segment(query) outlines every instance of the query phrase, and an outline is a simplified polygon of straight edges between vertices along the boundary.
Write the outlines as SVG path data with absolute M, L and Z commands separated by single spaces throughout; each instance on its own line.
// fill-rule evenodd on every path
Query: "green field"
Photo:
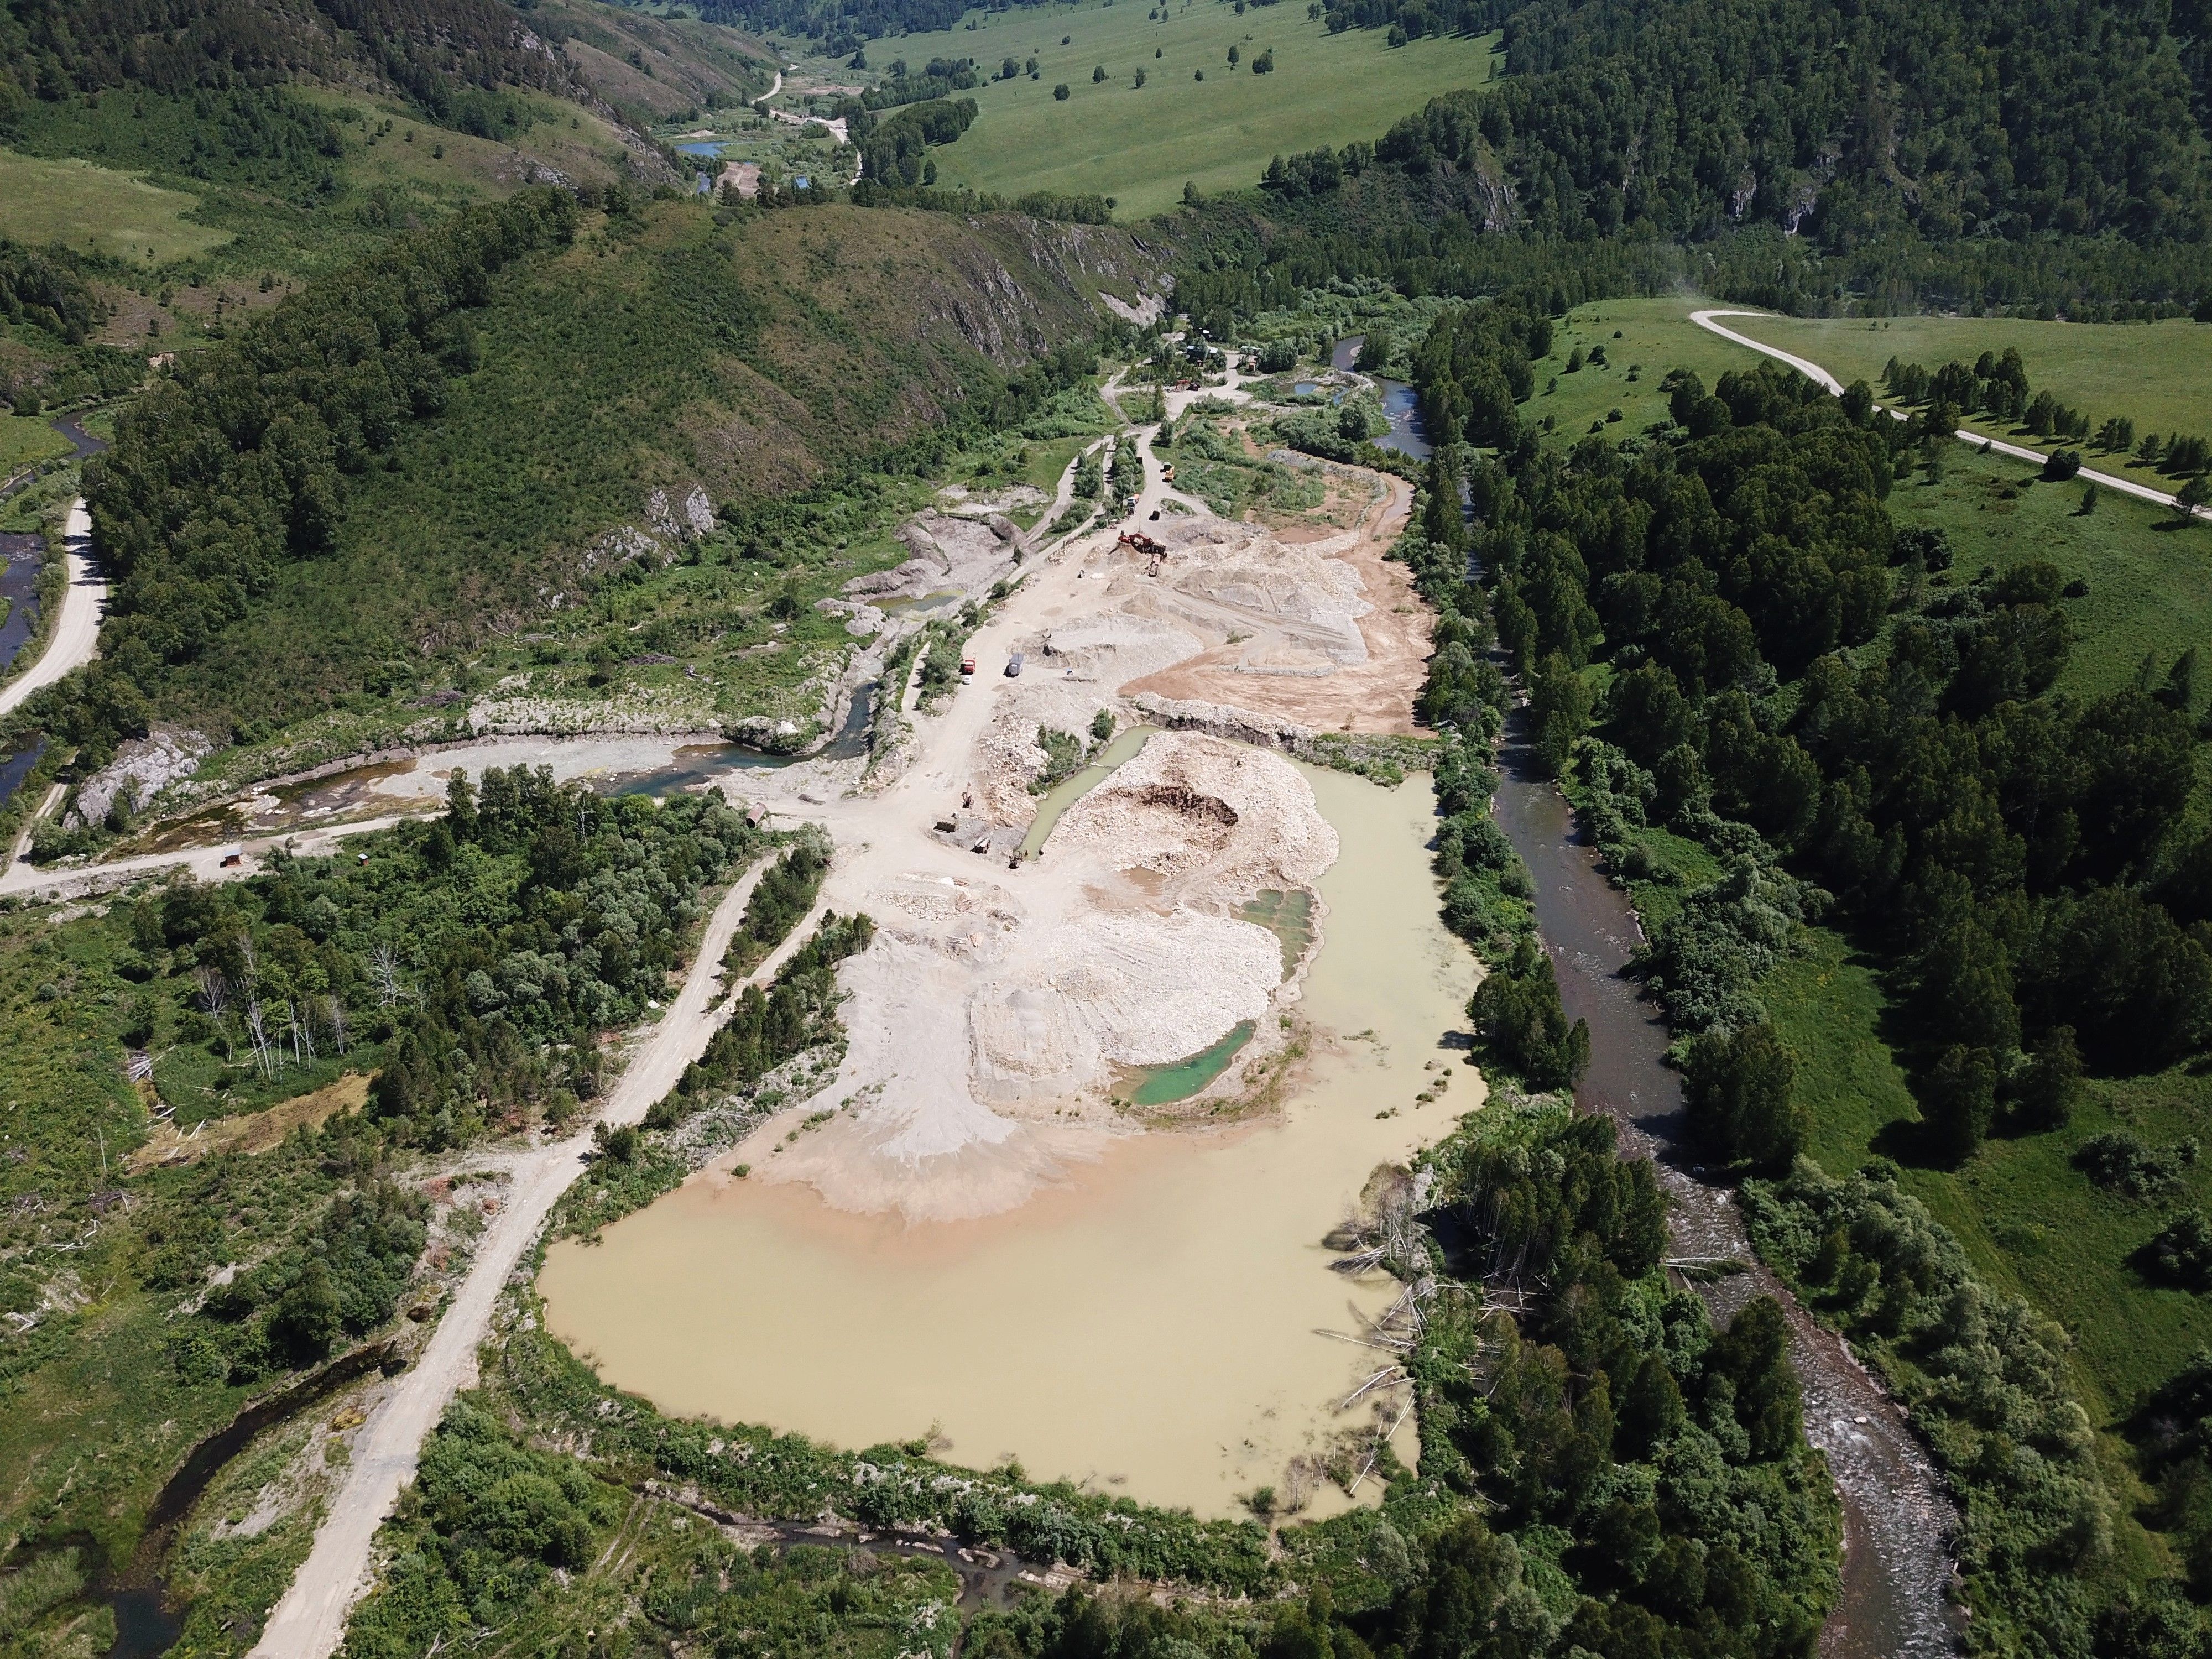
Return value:
M 1668 398 L 1658 387 L 1668 371 L 1680 367 L 1697 372 L 1709 388 L 1723 373 L 1754 365 L 1759 356 L 1688 322 L 1690 312 L 1714 304 L 1709 300 L 1681 295 L 1662 299 L 1612 300 L 1577 307 L 1556 328 L 1552 356 L 1532 364 L 1536 392 L 1522 408 L 1524 417 L 1533 420 L 1553 419 L 1553 441 L 1571 445 L 1618 407 L 1625 418 L 1609 428 L 1617 438 L 1640 432 L 1649 423 L 1668 420 Z M 1571 374 L 1566 368 L 1572 352 L 1602 345 L 1607 366 L 1588 365 Z
M 70 441 L 54 430 L 44 417 L 0 416 L 0 478 L 9 477 L 22 466 L 70 453 L 72 447 Z
M 2177 319 L 2149 324 L 2082 324 L 2008 318 L 1906 317 L 1881 319 L 1728 319 L 1727 326 L 1820 363 L 1846 384 L 1863 378 L 1879 391 L 1883 368 L 1892 356 L 1934 369 L 1954 359 L 1971 364 L 1980 353 L 2018 349 L 2034 389 L 2050 389 L 2061 402 L 2089 413 L 2093 428 L 2111 416 L 2132 417 L 2137 434 L 2212 434 L 2212 326 Z
M 971 92 L 981 114 L 957 143 L 933 152 L 941 185 L 1011 193 L 1036 190 L 1114 195 L 1123 219 L 1164 210 L 1178 202 L 1187 179 L 1207 192 L 1254 185 L 1271 156 L 1379 137 L 1390 124 L 1441 93 L 1486 82 L 1496 70 L 1496 39 L 1424 38 L 1392 50 L 1379 30 L 1353 30 L 1334 35 L 1288 4 L 1237 12 L 1218 0 L 1184 4 L 1152 21 L 1128 0 L 1115 4 L 1085 3 L 977 14 L 955 29 L 880 40 L 868 49 L 873 69 L 902 58 L 917 71 L 933 57 L 969 58 L 994 74 L 1006 58 L 1039 59 L 1040 77 L 989 82 Z M 1264 49 L 1274 51 L 1275 71 L 1255 76 L 1250 62 Z M 1055 101 L 1054 86 L 1067 83 L 1071 98 Z M 1232 69 L 1225 57 L 1233 44 L 1243 61 Z
M 2146 652 L 2156 655 L 2160 672 L 2185 649 L 2212 647 L 2212 526 L 2179 527 L 2169 510 L 2109 490 L 2102 491 L 2094 514 L 2081 514 L 2081 485 L 2040 483 L 2029 465 L 1959 446 L 1947 456 L 1942 481 L 1930 484 L 1921 474 L 1897 483 L 1887 505 L 1898 525 L 1935 524 L 1948 534 L 1954 552 L 1954 580 L 1968 579 L 1987 564 L 2002 568 L 2026 559 L 2048 560 L 2068 578 L 2087 583 L 2087 595 L 2063 602 L 2073 629 L 2073 647 L 2057 690 L 2084 696 L 2100 696 L 2130 682 Z
M 195 196 L 158 187 L 127 174 L 73 161 L 38 159 L 0 149 L 0 234 L 39 246 L 59 240 L 73 248 L 144 263 L 192 258 L 230 240 L 229 233 L 185 222 L 185 216 L 198 205 Z
M 1944 529 L 1954 548 L 1955 579 L 2031 558 L 2049 560 L 2068 577 L 2087 582 L 2087 596 L 2066 602 L 2075 639 L 2060 690 L 2094 696 L 2130 681 L 2147 651 L 2166 665 L 2187 647 L 2212 646 L 2212 529 L 2179 530 L 2166 509 L 2106 489 L 2094 514 L 2081 514 L 2081 486 L 2038 483 L 2033 464 L 1958 447 L 1946 453 L 1942 480 L 1931 483 L 1920 473 L 1895 485 L 1887 506 L 1899 525 L 1930 524 Z M 1552 357 L 1535 364 L 1536 392 L 1523 409 L 1530 418 L 1554 417 L 1552 442 L 1571 446 L 1596 424 L 1619 437 L 1668 417 L 1660 383 L 1670 368 L 1689 368 L 1711 386 L 1720 374 L 1760 362 L 1755 354 L 1689 324 L 1688 314 L 1712 301 L 1678 298 L 1600 301 L 1575 310 L 1559 330 Z M 2212 374 L 2212 329 L 2193 325 L 2099 325 L 1901 319 L 1897 326 L 2002 327 L 2118 341 L 2132 352 L 2162 338 L 2181 362 L 2195 349 Z M 2160 429 L 2212 430 L 2212 392 L 2171 384 L 2169 408 L 2187 408 L 2192 395 L 2197 414 Z M 1760 325 L 1776 343 L 1851 379 L 1840 354 Z M 1609 363 L 1565 372 L 1570 353 L 1602 344 Z M 1787 328 L 1864 329 L 1865 324 L 1786 324 Z M 1604 418 L 1615 407 L 1624 414 L 1619 423 Z M 2022 343 L 2032 378 L 2037 362 Z

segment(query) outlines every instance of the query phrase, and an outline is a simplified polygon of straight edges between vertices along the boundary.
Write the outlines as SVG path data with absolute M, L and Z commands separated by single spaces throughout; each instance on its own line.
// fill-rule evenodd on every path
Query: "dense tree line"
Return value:
M 2045 1123 L 2065 1112 L 2042 1079 L 2067 1072 L 2075 1044 L 2094 1066 L 2154 1068 L 2196 1048 L 2212 1033 L 2212 959 L 2193 927 L 2212 915 L 2178 835 L 2195 772 L 2185 690 L 2153 684 L 2079 702 L 2048 696 L 2069 648 L 2058 575 L 2029 562 L 1939 591 L 1894 624 L 1879 658 L 1843 653 L 1871 641 L 1941 544 L 1894 534 L 1881 503 L 1911 428 L 1871 413 L 1863 390 L 1834 401 L 1784 373 L 1725 376 L 1715 395 L 1680 377 L 1673 400 L 1682 437 L 1628 459 L 1598 441 L 1487 469 L 1476 555 L 1492 580 L 1502 643 L 1530 672 L 1606 653 L 1617 672 L 1600 715 L 1607 736 L 1643 775 L 1656 814 L 1680 823 L 1708 812 L 1749 824 L 1887 939 L 1920 986 L 1928 1048 L 1922 1096 L 1936 1133 L 1953 1152 L 1970 1152 L 2004 1102 Z M 1772 695 L 1784 678 L 1801 686 L 1786 711 Z
M 740 817 L 717 799 L 680 797 L 660 807 L 635 796 L 599 799 L 579 787 L 556 787 L 546 769 L 487 770 L 480 799 L 457 777 L 445 817 L 399 831 L 403 847 L 434 875 L 451 869 L 507 895 L 504 908 L 428 953 L 412 994 L 395 1001 L 394 1031 L 371 1103 L 398 1138 L 437 1145 L 466 1141 L 486 1119 L 533 1103 L 557 1115 L 597 1088 L 589 1036 L 634 1018 L 662 994 L 704 890 L 726 878 L 755 838 Z
M 1477 93 L 1452 94 L 1401 122 L 1377 145 L 1378 156 L 1419 172 L 1444 166 L 1492 181 L 1504 221 L 1569 235 L 1634 234 L 1695 240 L 1742 222 L 1775 225 L 1834 249 L 1901 232 L 1929 239 L 2115 232 L 2138 241 L 2202 241 L 2210 220 L 2206 137 L 2188 73 L 2168 47 L 2171 13 L 2165 4 L 2075 4 L 2056 14 L 2021 6 L 1920 6 L 1897 0 L 1847 9 L 1801 0 L 1536 0 L 1504 19 L 1508 76 Z
M 2033 391 L 2021 355 L 2009 348 L 2001 356 L 1984 351 L 1972 365 L 1953 360 L 1931 373 L 1923 366 L 1892 358 L 1884 371 L 1883 386 L 1899 404 L 1922 406 L 1923 426 L 1932 432 L 1955 427 L 1959 416 L 1980 414 L 1999 422 L 2014 422 L 2038 439 L 2094 442 L 2106 453 L 2129 454 L 2171 477 L 2187 479 L 2212 471 L 2212 444 L 2199 435 L 2146 432 L 2138 441 L 2132 417 L 2112 415 L 2093 428 L 2090 413 L 2061 404 L 2050 390 Z
M 321 1361 L 343 1338 L 363 1336 L 392 1319 L 425 1243 L 427 1202 L 419 1193 L 374 1181 L 334 1196 L 319 1221 L 295 1242 L 235 1275 L 205 1296 L 199 1307 L 167 1340 L 166 1356 L 185 1383 L 251 1383 L 275 1371 Z M 159 1288 L 189 1291 L 200 1282 L 200 1274 L 176 1274 L 173 1251 L 148 1277 Z
M 1488 1312 L 1475 1300 L 1440 1298 L 1429 1344 L 1442 1364 L 1422 1367 L 1423 1475 L 1484 1498 L 1485 1522 L 1462 1521 L 1430 1546 L 1431 1577 L 1406 1588 L 1368 1633 L 1374 1645 L 1411 1654 L 1658 1653 L 1809 1654 L 1833 1592 L 1838 1521 L 1824 1471 L 1804 1443 L 1800 1399 L 1780 1307 L 1762 1297 L 1717 1332 L 1694 1295 L 1672 1288 L 1658 1267 L 1666 1246 L 1665 1202 L 1649 1161 L 1619 1158 L 1611 1120 L 1551 1109 L 1476 1119 L 1449 1190 L 1455 1269 L 1518 1315 Z M 1514 1537 L 1548 1528 L 1566 1535 L 1556 1559 L 1582 1599 L 1555 1623 L 1531 1607 Z M 1470 1607 L 1455 1568 L 1480 1587 Z
M 830 861 L 829 848 L 811 837 L 792 847 L 762 874 L 748 899 L 747 906 L 722 960 L 721 974 L 726 982 L 749 973 L 775 949 L 811 908 Z
M 325 1075 L 331 1066 L 382 1060 L 369 1107 L 388 1139 L 435 1146 L 465 1144 L 491 1121 L 538 1111 L 557 1120 L 597 1089 L 594 1033 L 635 1019 L 661 991 L 705 890 L 726 878 L 757 841 L 741 817 L 718 800 L 683 796 L 661 808 L 640 797 L 597 798 L 538 770 L 485 772 L 480 793 L 457 776 L 445 816 L 362 842 L 368 855 L 343 861 L 277 860 L 269 872 L 231 887 L 174 884 L 137 905 L 133 935 L 145 963 L 147 1008 L 131 1040 L 193 1046 L 278 1097 L 288 1074 Z
M 0 317 L 11 324 L 27 324 L 60 336 L 72 345 L 80 344 L 107 315 L 106 307 L 82 274 L 73 256 L 58 250 L 40 252 L 0 237 Z
M 865 178 L 888 185 L 923 184 L 926 167 L 933 183 L 934 167 L 927 162 L 926 149 L 955 142 L 975 120 L 978 107 L 973 99 L 939 99 L 903 105 L 887 116 L 873 121 L 869 131 L 854 133 L 854 140 L 861 150 Z
M 165 96 L 245 90 L 281 91 L 306 74 L 336 82 L 364 73 L 398 88 L 434 121 L 453 121 L 495 88 L 517 88 L 577 95 L 583 91 L 566 58 L 537 46 L 527 22 L 512 8 L 488 0 L 278 0 L 248 5 L 211 0 L 10 0 L 0 9 L 0 131 L 25 106 L 126 88 Z M 275 106 L 319 117 L 313 105 L 280 98 Z M 248 99 L 234 108 L 262 109 L 266 102 Z
M 675 1112 L 707 1103 L 704 1096 L 746 1089 L 783 1061 L 825 1039 L 838 1000 L 835 971 L 839 962 L 866 949 L 874 936 L 873 922 L 865 913 L 845 917 L 827 915 L 814 935 L 787 960 L 769 992 L 749 984 L 698 1060 L 687 1067 L 677 1087 Z

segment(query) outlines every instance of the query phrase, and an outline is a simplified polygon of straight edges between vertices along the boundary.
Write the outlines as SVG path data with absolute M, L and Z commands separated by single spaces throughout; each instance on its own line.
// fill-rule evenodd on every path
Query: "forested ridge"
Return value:
M 1837 251 L 1907 228 L 1932 240 L 1979 236 L 2019 239 L 2040 232 L 2202 242 L 2209 227 L 2202 66 L 2186 52 L 2203 27 L 2193 12 L 2158 3 L 1936 6 L 1892 3 L 1849 7 L 1796 0 L 1538 0 L 1505 21 L 1508 76 L 1491 89 L 1439 102 L 1395 129 L 1378 150 L 1417 168 L 1447 163 L 1494 178 L 1504 187 L 1493 222 L 1572 234 L 1632 233 L 1694 239 L 1738 222 L 1778 225 Z
M 484 95 L 505 88 L 528 88 L 584 98 L 592 95 L 564 60 L 545 49 L 521 12 L 492 0 L 155 0 L 148 3 L 11 0 L 0 12 L 0 135 L 24 121 L 33 103 L 52 104 L 105 91 L 139 90 L 161 95 L 286 88 L 305 78 L 380 82 L 398 91 L 434 120 L 482 119 Z M 279 98 L 276 107 L 305 112 L 310 107 Z

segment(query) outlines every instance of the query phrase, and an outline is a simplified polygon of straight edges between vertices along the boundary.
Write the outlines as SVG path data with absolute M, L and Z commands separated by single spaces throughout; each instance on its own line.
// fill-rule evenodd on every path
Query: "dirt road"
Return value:
M 37 691 L 52 684 L 97 655 L 100 623 L 107 586 L 94 572 L 89 557 L 90 520 L 82 499 L 78 499 L 70 507 L 64 528 L 67 586 L 46 648 L 35 663 L 0 692 L 0 716 L 11 712 Z
M 455 1395 L 477 1379 L 477 1357 L 498 1298 L 558 1198 L 583 1170 L 592 1143 L 588 1129 L 517 1159 L 502 1207 L 481 1237 L 474 1260 L 416 1364 L 392 1387 L 362 1432 L 349 1473 L 286 1594 L 270 1614 L 252 1659 L 324 1659 L 338 1648 L 351 1607 L 367 1589 L 374 1536 L 416 1469 L 421 1446 Z M 660 1022 L 644 1034 L 600 1116 L 612 1125 L 636 1123 L 703 1051 L 726 1002 L 714 974 L 765 861 L 730 890 L 710 917 L 684 988 Z M 814 929 L 818 906 L 747 981 L 765 983 Z
M 1742 346 L 1789 364 L 1836 396 L 1845 389 L 1834 375 L 1809 360 L 1763 343 L 1720 324 L 1715 319 L 1730 317 L 1779 320 L 1772 314 L 1744 310 L 1710 309 L 1692 313 L 1690 319 L 1702 328 Z M 2084 467 L 2075 475 L 2079 480 L 2171 508 L 2178 505 L 2174 495 L 2127 478 Z M 1978 449 L 1985 448 L 2041 466 L 2047 459 L 2045 453 L 1960 428 L 1953 434 L 1958 441 Z M 2192 510 L 2198 519 L 2212 519 L 2212 507 L 2200 507 Z M 1905 410 L 1888 407 L 1887 411 L 1895 419 L 1906 419 Z
M 393 827 L 409 815 L 392 815 L 305 831 L 268 836 L 166 853 L 143 854 L 73 869 L 40 870 L 27 861 L 28 826 L 7 867 L 0 872 L 0 896 L 22 895 L 41 902 L 80 897 L 111 890 L 137 879 L 173 871 L 186 872 L 203 882 L 240 879 L 258 873 L 269 852 L 288 843 L 300 856 L 328 856 L 343 838 Z M 58 803 L 51 794 L 40 816 Z M 236 855 L 238 863 L 227 865 L 224 860 Z

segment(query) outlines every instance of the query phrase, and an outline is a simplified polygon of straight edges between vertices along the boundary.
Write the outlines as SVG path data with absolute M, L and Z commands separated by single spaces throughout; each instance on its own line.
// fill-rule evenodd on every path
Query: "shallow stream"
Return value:
M 1370 374 L 1380 395 L 1383 411 L 1390 424 L 1390 432 L 1375 441 L 1376 447 L 1398 452 L 1417 459 L 1427 459 L 1433 453 L 1419 416 L 1417 395 L 1412 387 L 1405 383 Z M 1365 336 L 1352 335 L 1338 341 L 1332 354 L 1332 368 L 1352 371 Z
M 1345 852 L 1317 884 L 1326 911 L 1299 1011 L 1316 1028 L 1313 1054 L 1280 1115 L 1235 1129 L 1127 1135 L 1017 1210 L 978 1222 L 924 1224 L 830 1210 L 808 1188 L 707 1172 L 656 1204 L 605 1229 L 603 1244 L 553 1246 L 540 1281 L 550 1327 L 617 1386 L 643 1394 L 668 1413 L 771 1425 L 854 1449 L 941 1430 L 952 1462 L 985 1466 L 1014 1455 L 1028 1471 L 1219 1517 L 1261 1486 L 1284 1492 L 1290 1460 L 1348 1431 L 1368 1437 L 1403 1413 L 1404 1391 L 1382 1389 L 1341 1414 L 1334 1407 L 1376 1369 L 1371 1352 L 1322 1333 L 1353 1334 L 1397 1296 L 1395 1280 L 1338 1275 L 1320 1241 L 1349 1212 L 1372 1169 L 1403 1158 L 1480 1101 L 1480 1081 L 1453 1042 L 1476 971 L 1471 955 L 1441 927 L 1425 847 L 1433 834 L 1433 795 L 1422 775 L 1390 793 L 1346 775 L 1305 769 Z M 1331 1513 L 1349 1501 L 1328 1485 L 1311 1492 L 1306 1514 Z M 1443 1099 L 1415 1102 L 1449 1077 Z

